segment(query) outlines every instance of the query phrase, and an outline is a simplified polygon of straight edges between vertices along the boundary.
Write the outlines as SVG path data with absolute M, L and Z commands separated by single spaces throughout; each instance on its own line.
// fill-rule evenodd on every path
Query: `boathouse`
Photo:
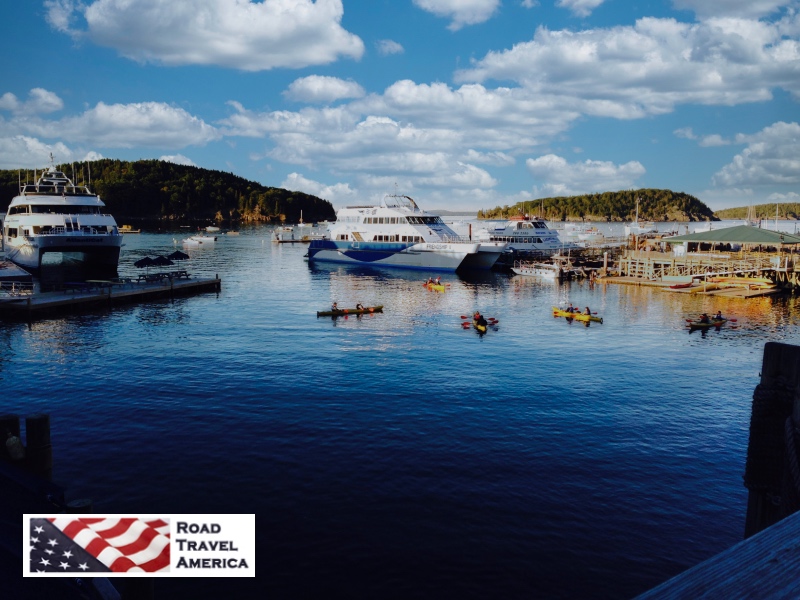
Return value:
M 628 250 L 619 259 L 617 266 L 618 274 L 626 277 L 654 281 L 688 281 L 723 276 L 751 277 L 766 278 L 783 287 L 800 287 L 800 236 L 743 225 L 651 240 L 646 250 Z

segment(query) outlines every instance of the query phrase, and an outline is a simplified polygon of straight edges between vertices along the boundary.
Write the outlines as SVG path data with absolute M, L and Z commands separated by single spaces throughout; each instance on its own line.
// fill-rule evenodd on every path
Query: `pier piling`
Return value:
M 50 419 L 48 414 L 37 414 L 26 417 L 26 433 L 28 464 L 31 471 L 48 480 L 52 480 L 52 450 L 50 432 Z

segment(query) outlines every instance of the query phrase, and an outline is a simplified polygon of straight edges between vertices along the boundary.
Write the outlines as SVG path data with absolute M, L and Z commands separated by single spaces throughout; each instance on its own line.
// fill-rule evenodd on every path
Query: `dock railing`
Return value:
M 16 297 L 33 294 L 34 286 L 32 283 L 20 282 L 13 282 L 0 282 L 0 297 Z

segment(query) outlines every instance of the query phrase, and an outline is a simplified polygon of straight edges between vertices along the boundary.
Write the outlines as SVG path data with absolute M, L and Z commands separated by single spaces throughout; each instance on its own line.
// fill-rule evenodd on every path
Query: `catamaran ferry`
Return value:
M 311 241 L 307 255 L 309 262 L 315 261 L 398 267 L 414 269 L 454 271 L 459 268 L 491 269 L 505 247 L 506 243 L 491 243 L 483 244 L 458 235 L 437 215 L 421 210 L 412 198 L 401 195 L 386 195 L 379 206 L 351 206 L 338 210 L 336 222 L 329 225 L 327 239 Z
M 538 217 L 530 217 L 526 215 L 512 216 L 508 221 L 499 224 L 492 228 L 486 228 L 479 230 L 476 234 L 476 238 L 480 243 L 495 242 L 506 242 L 508 250 L 519 252 L 536 252 L 551 255 L 561 250 L 578 248 L 575 243 L 562 241 L 559 237 L 558 232 L 549 228 L 544 220 Z
M 60 252 L 96 266 L 116 270 L 123 242 L 123 238 L 113 217 L 103 211 L 105 204 L 85 186 L 77 186 L 63 173 L 51 165 L 34 184 L 21 184 L 20 193 L 11 200 L 3 226 L 3 239 L 7 257 L 13 263 L 28 270 L 38 271 L 41 267 L 43 256 L 47 253 Z

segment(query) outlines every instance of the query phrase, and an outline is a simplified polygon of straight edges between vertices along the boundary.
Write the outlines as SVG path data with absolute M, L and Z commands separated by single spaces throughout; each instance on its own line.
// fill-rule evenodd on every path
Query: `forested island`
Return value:
M 716 211 L 715 214 L 719 219 L 730 220 L 745 219 L 750 218 L 757 221 L 773 219 L 777 218 L 782 219 L 800 219 L 800 203 L 771 203 L 769 204 L 761 204 L 748 207 L 733 208 Z
M 636 218 L 638 201 L 638 220 L 661 221 L 706 221 L 719 220 L 712 210 L 698 199 L 686 193 L 660 189 L 639 189 L 561 197 L 548 198 L 519 202 L 513 205 L 478 211 L 478 218 L 491 219 L 504 219 L 521 214 L 536 215 L 550 221 L 575 221 L 600 222 L 631 221 Z
M 125 161 L 110 159 L 103 159 L 86 163 L 55 165 L 77 184 L 91 183 L 90 189 L 99 195 L 118 222 L 162 221 L 188 223 L 198 223 L 212 221 L 219 223 L 254 222 L 297 223 L 302 215 L 304 222 L 312 222 L 335 219 L 335 210 L 330 202 L 309 194 L 261 185 L 230 173 L 156 160 Z M 19 181 L 35 182 L 33 170 L 0 170 L 0 188 L 4 211 L 10 201 L 19 191 Z

